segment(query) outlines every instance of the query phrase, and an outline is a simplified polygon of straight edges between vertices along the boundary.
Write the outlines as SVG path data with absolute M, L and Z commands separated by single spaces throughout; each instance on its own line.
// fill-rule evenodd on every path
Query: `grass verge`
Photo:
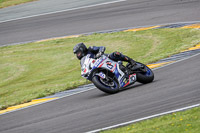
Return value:
M 79 86 L 87 83 L 85 79 L 80 76 L 80 66 L 79 62 L 73 54 L 72 50 L 75 44 L 83 42 L 88 46 L 106 46 L 106 53 L 110 53 L 114 51 L 120 51 L 138 61 L 145 63 L 145 64 L 157 61 L 160 59 L 164 58 L 193 46 L 200 42 L 200 30 L 194 29 L 183 29 L 177 28 L 175 29 L 153 29 L 144 31 L 130 32 L 121 32 L 101 34 L 95 34 L 87 36 L 83 36 L 76 38 L 69 38 L 45 41 L 5 47 L 0 47 L 0 109 L 4 109 L 9 106 L 27 102 L 33 99 L 42 97 Z
M 0 0 L 0 8 L 3 8 L 11 6 L 18 5 L 24 3 L 30 2 L 33 1 L 37 1 L 35 0 Z
M 109 130 L 100 132 L 103 133 L 196 133 L 200 131 L 200 107 L 195 107 L 197 108 L 190 109 L 185 111 L 179 112 L 174 113 L 166 115 L 151 119 L 138 122 L 134 124 L 132 124 L 128 126 L 123 127 Z

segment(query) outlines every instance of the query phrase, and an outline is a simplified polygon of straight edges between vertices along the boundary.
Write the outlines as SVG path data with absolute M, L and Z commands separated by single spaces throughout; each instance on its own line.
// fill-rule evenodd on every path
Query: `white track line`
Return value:
M 163 115 L 164 115 L 176 112 L 181 111 L 188 109 L 189 109 L 200 106 L 200 104 L 196 104 L 191 106 L 190 106 L 177 109 L 161 113 L 149 116 L 142 118 L 141 118 L 134 120 L 126 122 L 111 126 L 95 130 L 87 132 L 88 133 L 93 133 L 100 132 L 101 131 L 110 129 L 115 128 L 120 126 L 124 126 L 129 124 L 133 124 L 132 123 L 144 120 L 156 117 Z
M 52 14 L 64 12 L 76 10 L 81 9 L 93 7 L 104 5 L 116 3 L 121 2 L 128 1 L 126 0 L 117 0 L 115 1 L 107 2 L 98 4 L 90 5 L 81 7 L 73 8 L 70 9 L 57 11 L 46 13 L 35 15 L 28 16 L 24 17 L 17 18 L 15 19 L 11 19 L 3 21 L 0 21 L 0 23 L 3 23 L 11 21 L 19 20 L 28 18 L 40 16 Z

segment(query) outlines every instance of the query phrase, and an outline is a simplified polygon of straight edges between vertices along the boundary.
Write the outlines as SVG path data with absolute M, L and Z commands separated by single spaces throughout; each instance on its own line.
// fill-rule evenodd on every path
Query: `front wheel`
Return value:
M 92 80 L 93 84 L 99 89 L 102 91 L 107 93 L 112 94 L 119 92 L 119 87 L 118 83 L 114 77 L 114 79 L 110 79 L 110 81 L 107 77 L 107 79 L 103 79 L 96 75 L 92 78 Z
M 137 81 L 144 84 L 152 82 L 154 79 L 154 74 L 152 70 L 147 66 L 141 63 L 137 62 L 137 64 L 143 65 L 145 67 L 146 71 L 144 72 L 140 72 L 136 74 L 137 76 Z

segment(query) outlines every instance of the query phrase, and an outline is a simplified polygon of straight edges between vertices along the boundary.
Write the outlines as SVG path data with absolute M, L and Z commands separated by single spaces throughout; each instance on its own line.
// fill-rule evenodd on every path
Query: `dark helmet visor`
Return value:
M 77 53 L 76 51 L 76 55 L 79 60 L 83 57 L 82 51 L 78 51 Z

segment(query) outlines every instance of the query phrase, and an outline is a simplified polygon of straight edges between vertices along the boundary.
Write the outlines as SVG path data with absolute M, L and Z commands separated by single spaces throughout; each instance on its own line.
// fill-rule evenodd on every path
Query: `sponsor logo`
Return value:
M 100 60 L 100 59 L 96 61 L 94 65 L 95 67 L 99 67 L 97 66 L 104 60 Z
M 136 80 L 136 74 L 133 74 L 129 76 L 129 81 L 131 82 L 135 82 Z

